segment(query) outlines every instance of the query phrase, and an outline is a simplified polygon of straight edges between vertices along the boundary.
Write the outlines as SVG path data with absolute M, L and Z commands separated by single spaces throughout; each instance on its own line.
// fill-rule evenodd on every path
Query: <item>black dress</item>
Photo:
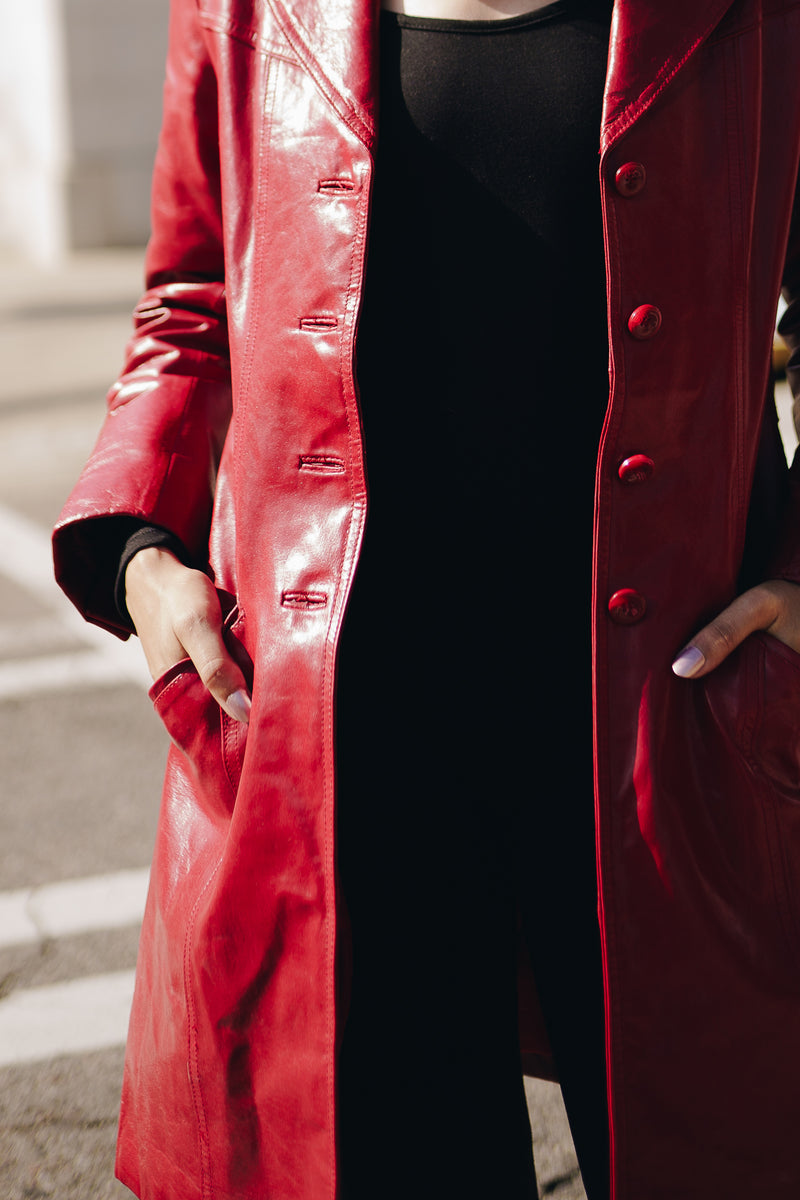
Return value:
M 339 866 L 353 933 L 352 993 L 341 1058 L 341 1134 L 344 1199 L 536 1196 L 516 1030 L 515 956 L 517 911 L 521 913 L 590 1200 L 609 1194 L 603 1020 L 593 832 L 590 684 L 591 515 L 596 454 L 608 394 L 606 309 L 598 176 L 600 120 L 611 6 L 558 3 L 529 16 L 488 22 L 439 21 L 382 13 L 379 132 L 366 286 L 356 354 L 370 498 L 366 538 L 341 644 L 338 704 Z

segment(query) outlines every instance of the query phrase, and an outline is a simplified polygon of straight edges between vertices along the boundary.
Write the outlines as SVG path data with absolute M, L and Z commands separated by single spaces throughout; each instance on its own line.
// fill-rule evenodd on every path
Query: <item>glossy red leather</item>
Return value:
M 662 313 L 656 305 L 646 304 L 636 307 L 628 318 L 628 328 L 631 334 L 638 340 L 648 340 L 653 337 L 659 332 L 662 322 Z
M 333 704 L 336 642 L 364 525 L 366 496 L 352 364 L 368 219 L 374 128 L 374 4 L 357 0 L 173 0 L 164 128 L 156 165 L 147 290 L 98 445 L 59 522 L 54 544 L 59 581 L 91 620 L 120 631 L 103 562 L 93 553 L 92 518 L 130 512 L 173 529 L 198 555 L 208 548 L 216 579 L 246 614 L 233 632 L 255 665 L 251 728 L 235 744 L 189 670 L 161 683 L 156 700 L 173 736 L 137 978 L 126 1068 L 118 1159 L 120 1178 L 146 1200 L 334 1200 L 337 900 L 334 849 Z M 766 637 L 753 638 L 706 682 L 675 679 L 669 664 L 694 631 L 736 593 L 769 371 L 774 311 L 782 274 L 792 296 L 800 294 L 800 237 L 788 235 L 800 141 L 800 6 L 789 0 L 616 0 L 600 148 L 613 388 L 597 464 L 593 601 L 597 839 L 605 968 L 614 1200 L 796 1200 L 800 1192 L 800 1070 L 798 658 Z M 647 599 L 647 619 L 625 628 L 609 618 L 607 599 L 633 582 Z M 659 466 L 645 488 L 620 489 L 618 466 L 632 446 L 644 446 Z M 628 316 L 655 297 L 665 320 L 646 348 L 629 335 Z M 800 539 L 792 516 L 771 570 L 800 581 Z M 629 162 L 647 163 L 647 183 L 633 203 L 616 189 L 615 172 Z M 392 1071 L 389 1029 L 376 1072 Z M 343 463 L 345 470 L 303 470 L 302 463 Z M 533 636 L 519 613 L 519 637 Z
M 619 625 L 635 625 L 645 617 L 647 609 L 646 598 L 634 588 L 623 588 L 614 592 L 608 601 L 608 613 L 612 621 Z
M 642 454 L 635 454 L 625 458 L 618 467 L 618 476 L 620 481 L 628 485 L 634 485 L 645 482 L 651 478 L 655 467 L 653 460 L 649 456 Z

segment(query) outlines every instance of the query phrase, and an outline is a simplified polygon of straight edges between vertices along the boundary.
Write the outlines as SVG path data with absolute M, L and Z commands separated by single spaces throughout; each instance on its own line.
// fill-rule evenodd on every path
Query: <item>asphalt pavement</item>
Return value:
M 167 740 L 146 696 L 147 676 L 139 647 L 83 625 L 52 581 L 48 533 L 92 446 L 103 415 L 105 391 L 118 370 L 140 286 L 142 251 L 82 254 L 49 271 L 9 257 L 0 258 L 0 787 L 0 1194 L 4 1200 L 121 1200 L 131 1193 L 113 1179 L 114 1143 L 125 1031 Z M 585 1200 L 558 1086 L 529 1081 L 528 1096 L 541 1193 L 559 1200 Z M 384 1070 L 384 1086 L 392 1086 L 390 1068 Z

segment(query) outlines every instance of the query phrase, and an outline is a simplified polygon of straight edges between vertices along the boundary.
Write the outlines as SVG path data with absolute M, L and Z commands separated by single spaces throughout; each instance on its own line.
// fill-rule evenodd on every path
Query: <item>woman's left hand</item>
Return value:
M 758 631 L 766 631 L 794 650 L 800 652 L 800 585 L 784 580 L 770 580 L 751 588 L 738 597 L 711 622 L 696 634 L 671 664 L 675 675 L 687 678 L 700 678 L 716 667 L 749 635 Z

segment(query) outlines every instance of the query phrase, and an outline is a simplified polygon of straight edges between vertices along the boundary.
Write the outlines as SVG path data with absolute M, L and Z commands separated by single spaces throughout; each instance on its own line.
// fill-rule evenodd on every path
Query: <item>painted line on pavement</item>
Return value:
M 18 659 L 0 663 L 0 700 L 23 698 L 29 695 L 99 686 L 108 687 L 131 683 L 130 677 L 121 673 L 116 663 L 90 650 L 47 656 L 39 656 L 29 659 Z
M 62 622 L 54 616 L 18 618 L 13 620 L 0 622 L 0 655 L 19 655 L 21 648 L 31 655 L 46 651 L 52 652 L 64 645 L 67 637 L 72 638 L 66 632 Z
M 21 889 L 0 893 L 0 947 L 36 943 L 48 939 L 80 934 L 93 931 L 133 926 L 141 922 L 146 898 L 149 875 L 149 869 L 138 869 L 47 884 L 36 888 Z
M 65 629 L 71 632 L 115 670 L 120 681 L 131 681 L 149 686 L 150 678 L 137 638 L 132 638 L 126 643 L 95 626 L 87 624 L 62 594 L 53 577 L 50 538 L 41 528 L 22 515 L 0 504 L 0 545 L 4 546 L 0 574 L 33 595 L 54 612 Z
M 125 1042 L 134 984 L 134 971 L 124 971 L 80 979 L 45 987 L 17 991 L 0 1001 L 0 1067 L 51 1059 L 58 1056 L 84 1053 L 119 1046 Z

